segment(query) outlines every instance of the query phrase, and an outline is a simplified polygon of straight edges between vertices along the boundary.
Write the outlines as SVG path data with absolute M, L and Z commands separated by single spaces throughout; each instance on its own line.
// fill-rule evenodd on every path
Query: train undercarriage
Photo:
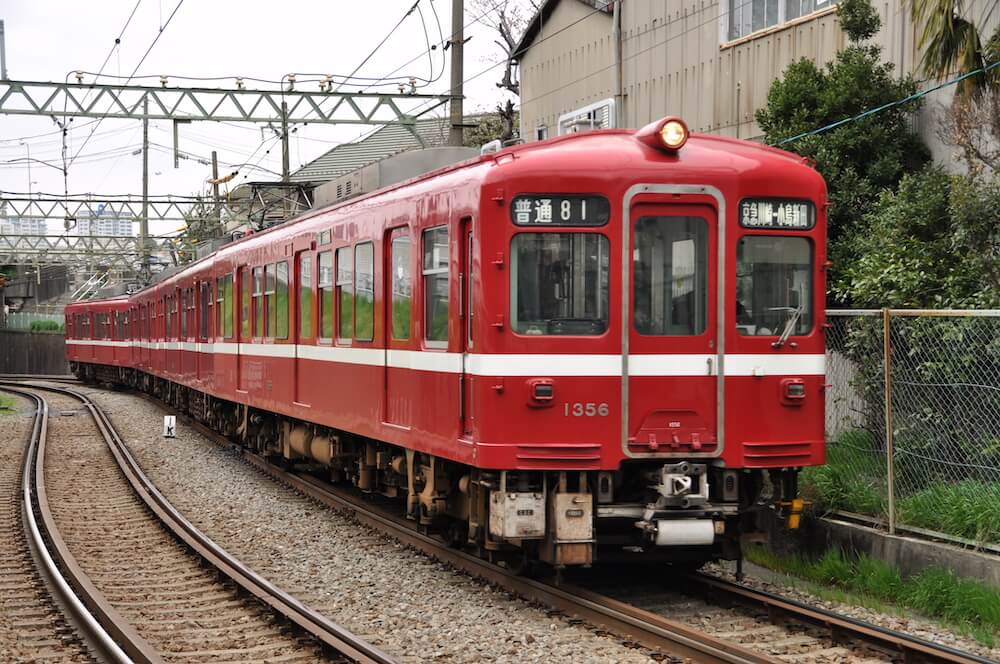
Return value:
M 718 468 L 708 460 L 649 459 L 624 462 L 618 471 L 498 471 L 484 470 L 235 403 L 132 369 L 71 362 L 72 372 L 82 380 L 130 387 L 146 392 L 252 451 L 285 464 L 304 463 L 333 482 L 350 483 L 363 492 L 397 500 L 408 517 L 445 538 L 454 547 L 469 547 L 485 557 L 520 566 L 540 561 L 556 568 L 590 565 L 597 561 L 657 560 L 695 567 L 713 559 L 740 560 L 742 538 L 755 534 L 755 510 L 773 506 L 785 515 L 788 525 L 796 528 L 803 503 L 797 497 L 797 469 L 754 470 Z M 771 495 L 766 503 L 760 499 L 765 486 Z

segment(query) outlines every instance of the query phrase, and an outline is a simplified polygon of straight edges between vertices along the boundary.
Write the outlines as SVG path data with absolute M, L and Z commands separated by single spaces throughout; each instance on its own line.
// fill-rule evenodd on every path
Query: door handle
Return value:
M 713 372 L 714 364 L 714 358 L 709 356 L 706 360 L 707 366 L 707 371 L 709 376 L 714 375 L 714 370 Z

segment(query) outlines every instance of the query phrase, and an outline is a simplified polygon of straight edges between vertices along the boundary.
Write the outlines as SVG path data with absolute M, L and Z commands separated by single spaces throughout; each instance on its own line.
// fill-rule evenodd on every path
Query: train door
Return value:
M 399 227 L 389 231 L 383 244 L 385 256 L 383 262 L 383 328 L 385 332 L 384 355 L 384 422 L 400 426 L 409 426 L 411 419 L 407 407 L 411 400 L 407 398 L 405 380 L 412 380 L 412 373 L 403 368 L 407 364 L 401 360 L 407 356 L 412 337 L 413 281 L 413 269 L 414 259 L 409 227 Z
M 675 456 L 690 458 L 719 456 L 722 446 L 720 434 L 721 378 L 719 369 L 722 350 L 718 334 L 719 300 L 718 226 L 716 210 L 706 205 L 658 204 L 633 204 L 626 219 L 627 248 L 624 302 L 631 304 L 627 332 L 623 336 L 624 378 L 622 388 L 624 421 L 623 448 L 630 457 Z
M 460 378 L 460 417 L 462 425 L 461 433 L 463 438 L 471 438 L 473 434 L 474 414 L 472 398 L 474 377 L 466 371 L 470 354 L 474 352 L 474 313 L 473 309 L 474 279 L 473 227 L 471 218 L 464 218 L 461 223 L 460 244 L 459 303 L 459 317 L 461 325 L 460 339 L 462 358 L 462 372 Z

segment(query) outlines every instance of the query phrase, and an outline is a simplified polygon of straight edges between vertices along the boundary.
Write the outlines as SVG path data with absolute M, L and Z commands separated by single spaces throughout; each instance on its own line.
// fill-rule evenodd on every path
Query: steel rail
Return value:
M 995 664 L 993 660 L 901 632 L 876 625 L 826 609 L 702 573 L 693 573 L 687 576 L 694 582 L 743 603 L 765 608 L 771 614 L 780 613 L 797 621 L 829 628 L 835 637 L 846 636 L 864 641 L 878 648 L 901 654 L 905 662 L 914 661 L 955 664 Z
M 34 420 L 31 433 L 22 458 L 21 479 L 22 500 L 21 505 L 22 522 L 29 547 L 39 572 L 60 608 L 91 650 L 104 661 L 123 664 L 134 661 L 160 661 L 142 659 L 141 654 L 152 650 L 128 625 L 117 612 L 100 610 L 110 608 L 103 596 L 89 593 L 97 592 L 68 551 L 54 523 L 44 488 L 44 463 L 49 409 L 46 401 L 39 395 L 3 383 L 3 391 L 20 396 L 35 404 Z M 107 620 L 118 620 L 119 629 L 108 629 Z M 118 640 L 128 640 L 123 650 L 118 644 Z M 37 511 L 41 524 L 35 517 Z M 47 541 L 52 542 L 51 551 Z
M 40 374 L 36 375 L 30 374 L 0 374 L 0 381 L 47 381 L 58 382 L 79 383 L 79 380 L 74 376 L 70 374 L 60 375 L 48 375 Z
M 86 395 L 69 389 L 31 384 L 23 386 L 72 397 L 80 401 L 93 417 L 123 473 L 135 492 L 176 538 L 182 541 L 209 564 L 246 591 L 335 651 L 361 664 L 398 664 L 397 660 L 301 602 L 256 573 L 205 535 L 172 506 L 145 474 L 104 411 Z

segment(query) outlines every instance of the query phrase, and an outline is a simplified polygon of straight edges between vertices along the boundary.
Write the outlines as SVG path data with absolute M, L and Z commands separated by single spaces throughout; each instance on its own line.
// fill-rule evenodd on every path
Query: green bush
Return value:
M 842 510 L 872 515 L 882 515 L 885 510 L 885 462 L 883 453 L 877 449 L 873 437 L 866 431 L 848 431 L 828 445 L 826 464 L 822 466 L 810 467 L 804 470 L 801 477 L 801 483 L 805 496 L 814 501 L 819 508 L 827 510 Z
M 56 321 L 48 320 L 35 320 L 37 321 L 32 321 L 30 329 L 32 332 L 43 331 L 63 331 L 63 324 Z

